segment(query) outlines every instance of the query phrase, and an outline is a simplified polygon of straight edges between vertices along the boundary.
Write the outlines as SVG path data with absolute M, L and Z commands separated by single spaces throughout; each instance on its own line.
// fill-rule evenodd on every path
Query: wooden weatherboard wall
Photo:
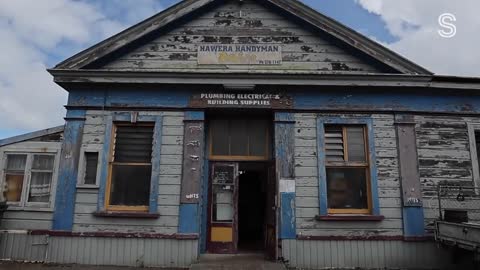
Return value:
M 76 195 L 73 231 L 78 232 L 96 232 L 100 231 L 115 232 L 127 232 L 173 234 L 178 232 L 180 209 L 180 191 L 183 159 L 184 129 L 184 112 L 145 112 L 139 111 L 137 119 L 162 119 L 162 124 L 156 127 L 161 128 L 161 137 L 158 145 L 160 150 L 153 153 L 162 153 L 154 156 L 154 160 L 158 160 L 158 169 L 152 168 L 159 173 L 152 176 L 152 186 L 156 184 L 156 195 L 151 196 L 156 202 L 156 210 L 159 215 L 158 219 L 144 219 L 110 218 L 94 216 L 93 213 L 98 211 L 99 202 L 104 199 L 104 190 L 99 187 L 78 187 Z M 82 138 L 82 147 L 89 148 L 103 148 L 106 138 L 110 138 L 107 133 L 111 131 L 111 124 L 115 116 L 122 115 L 112 111 L 88 110 L 86 113 L 85 126 Z M 106 177 L 107 169 L 106 165 L 100 165 L 100 174 Z M 156 133 L 160 135 L 160 128 Z
M 158 71 L 162 70 L 175 71 L 227 72 L 244 70 L 262 72 L 296 73 L 300 72 L 321 73 L 329 72 L 344 73 L 376 73 L 389 72 L 389 70 L 381 70 L 375 62 L 366 60 L 358 54 L 342 47 L 324 32 L 315 31 L 294 22 L 287 16 L 281 15 L 253 0 L 240 1 L 228 1 L 179 25 L 173 29 L 106 64 L 101 69 L 116 70 Z M 262 46 L 267 46 L 264 52 Z M 252 50 L 259 51 L 251 54 Z M 241 54 L 237 53 L 240 49 Z
M 340 114 L 308 113 L 295 113 L 295 167 L 296 193 L 295 208 L 297 237 L 311 238 L 334 237 L 344 238 L 361 237 L 378 237 L 403 236 L 402 207 L 400 191 L 397 145 L 393 114 Z M 378 213 L 385 218 L 381 221 L 319 221 L 314 218 L 320 214 L 319 177 L 319 171 L 317 153 L 318 145 L 317 124 L 318 118 L 331 118 L 362 119 L 369 118 L 372 122 L 372 132 L 375 155 L 375 164 L 377 177 Z

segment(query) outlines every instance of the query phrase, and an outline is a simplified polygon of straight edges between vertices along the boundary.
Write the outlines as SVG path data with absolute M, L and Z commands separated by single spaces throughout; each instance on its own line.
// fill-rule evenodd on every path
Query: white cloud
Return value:
M 109 1 L 73 0 L 50 0 L 46 1 L 30 0 L 5 0 L 0 2 L 0 35 L 3 39 L 0 43 L 0 116 L 2 123 L 0 134 L 9 130 L 34 130 L 62 124 L 65 111 L 63 107 L 66 103 L 67 93 L 53 82 L 51 77 L 46 70 L 48 64 L 52 64 L 77 52 L 161 10 L 160 0 L 113 0 Z
M 404 0 L 400 1 L 388 0 L 356 0 L 360 5 L 370 12 L 379 15 L 385 22 L 389 32 L 400 40 L 389 45 L 389 47 L 417 63 L 438 74 L 469 76 L 480 76 L 480 52 L 477 47 L 480 42 L 480 20 L 478 16 L 480 9 L 480 1 L 474 0 L 453 1 L 449 0 Z M 439 16 L 445 13 L 454 14 L 457 19 L 455 23 L 458 32 L 455 37 L 449 39 L 439 36 L 438 31 L 446 28 L 441 28 L 438 22 Z

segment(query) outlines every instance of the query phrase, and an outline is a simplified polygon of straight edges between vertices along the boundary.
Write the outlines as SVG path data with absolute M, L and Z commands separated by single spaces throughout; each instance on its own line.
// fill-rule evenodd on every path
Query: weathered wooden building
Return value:
M 2 258 L 63 263 L 189 267 L 202 253 L 264 252 L 270 258 L 284 261 L 293 267 L 310 268 L 341 267 L 445 267 L 449 264 L 447 252 L 437 247 L 432 239 L 432 222 L 438 215 L 438 205 L 433 190 L 439 182 L 467 186 L 480 186 L 480 175 L 476 148 L 480 126 L 480 79 L 437 76 L 297 1 L 286 0 L 186 0 L 70 58 L 49 70 L 55 81 L 69 93 L 65 126 L 0 141 L 1 173 L 3 192 L 10 205 L 1 222 L 2 230 L 0 252 Z

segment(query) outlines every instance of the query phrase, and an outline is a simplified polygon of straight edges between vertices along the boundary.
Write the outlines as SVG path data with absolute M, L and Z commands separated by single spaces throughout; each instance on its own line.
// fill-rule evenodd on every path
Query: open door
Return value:
M 212 253 L 237 253 L 238 225 L 238 212 L 237 208 L 238 192 L 238 163 L 213 163 L 211 168 L 210 183 L 211 184 L 209 206 L 209 225 L 207 247 L 208 251 Z
M 277 255 L 278 249 L 277 224 L 278 217 L 277 216 L 277 197 L 278 195 L 276 173 L 274 162 L 273 162 L 268 166 L 267 187 L 267 191 L 266 214 L 266 234 L 265 232 L 266 240 L 266 251 L 267 259 L 276 261 L 278 257 Z

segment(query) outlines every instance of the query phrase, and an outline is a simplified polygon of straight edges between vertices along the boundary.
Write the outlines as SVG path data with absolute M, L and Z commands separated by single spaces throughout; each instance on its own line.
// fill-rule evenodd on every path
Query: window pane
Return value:
M 89 185 L 95 185 L 96 183 L 97 172 L 98 162 L 98 153 L 96 152 L 86 152 L 85 155 L 85 171 L 84 184 Z
M 329 208 L 340 209 L 368 209 L 367 179 L 366 176 L 367 168 L 327 168 L 327 183 L 328 205 Z
M 51 182 L 53 173 L 49 172 L 32 172 L 29 191 L 28 202 L 39 202 L 48 203 L 50 198 Z M 42 159 L 44 161 L 46 161 Z
M 360 162 L 366 162 L 365 145 L 364 127 L 347 127 L 347 135 L 348 153 L 348 157 L 349 161 Z
M 22 172 L 17 174 L 10 173 L 6 173 L 5 181 L 6 185 L 6 187 L 4 191 L 4 195 L 7 201 L 12 202 L 19 202 L 21 199 L 22 187 L 23 189 L 24 173 Z
M 250 139 L 249 147 L 250 147 L 249 151 L 251 156 L 267 156 L 267 141 L 268 143 L 267 134 L 267 121 L 259 120 L 254 120 L 249 123 L 249 141 Z
M 235 169 L 233 166 L 223 165 L 216 165 L 214 166 L 213 179 L 213 183 L 216 184 L 232 184 L 234 183 L 235 173 Z
M 229 222 L 233 221 L 233 185 L 213 185 L 213 221 L 220 222 Z
M 151 159 L 154 129 L 153 126 L 117 126 L 116 131 L 114 157 L 115 162 L 134 163 L 151 163 Z
M 27 155 L 9 155 L 11 154 L 7 155 L 7 168 L 5 168 L 9 171 L 22 171 L 22 173 L 25 169 L 27 157 Z
M 32 170 L 48 170 L 53 171 L 54 163 L 54 156 L 50 155 L 34 155 L 33 163 L 32 166 Z
M 229 133 L 231 138 L 230 143 L 230 148 L 231 150 L 230 155 L 235 156 L 248 156 L 248 136 L 247 129 L 252 128 L 247 126 L 247 120 L 231 120 L 229 127 Z
M 325 126 L 325 153 L 327 161 L 344 161 L 344 149 L 343 130 L 342 126 Z
M 24 180 L 27 155 L 12 155 L 7 155 L 7 160 L 5 176 L 5 182 L 6 186 L 4 191 L 4 195 L 7 201 L 12 202 L 19 202 L 21 199 L 23 184 Z
M 137 206 L 145 206 L 149 205 L 149 199 L 151 176 L 151 166 L 130 166 L 112 165 L 112 171 L 111 188 L 110 205 Z
M 212 155 L 227 156 L 229 155 L 229 135 L 228 120 L 214 120 L 210 122 L 211 128 L 210 128 L 212 140 Z

